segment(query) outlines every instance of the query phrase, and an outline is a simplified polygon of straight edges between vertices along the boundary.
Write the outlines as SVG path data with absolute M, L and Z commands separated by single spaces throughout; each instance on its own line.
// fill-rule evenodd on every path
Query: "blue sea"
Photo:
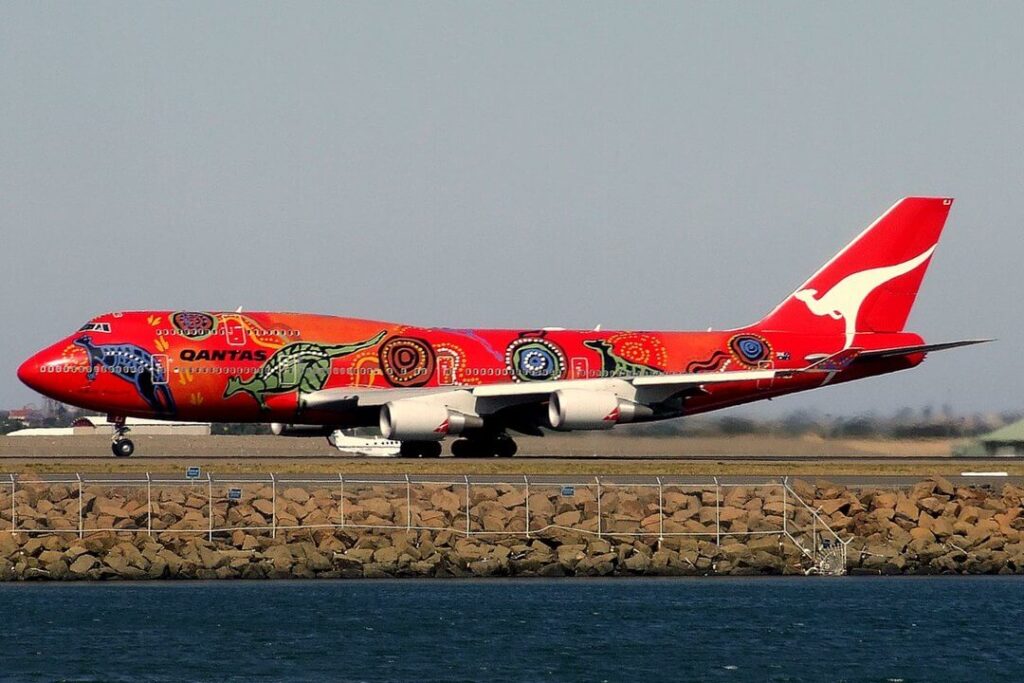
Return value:
M 0 679 L 15 681 L 750 681 L 1008 681 L 1024 679 L 1024 580 L 1012 578 L 840 578 L 539 580 L 454 580 L 0 584 Z

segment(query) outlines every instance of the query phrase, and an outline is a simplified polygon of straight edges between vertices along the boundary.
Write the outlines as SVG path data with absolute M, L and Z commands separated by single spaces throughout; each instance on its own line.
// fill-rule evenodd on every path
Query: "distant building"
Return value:
M 19 422 L 27 426 L 34 424 L 38 424 L 42 422 L 44 415 L 35 406 L 31 405 L 21 408 L 8 411 L 8 420 Z
M 133 418 L 127 418 L 126 423 L 133 435 L 170 435 L 205 436 L 211 434 L 211 423 L 156 420 Z M 84 416 L 76 419 L 70 428 L 35 428 L 19 430 L 9 433 L 8 436 L 50 436 L 113 435 L 114 425 L 101 416 Z
M 954 449 L 954 455 L 961 456 L 1024 456 L 1024 419 L 981 436 Z

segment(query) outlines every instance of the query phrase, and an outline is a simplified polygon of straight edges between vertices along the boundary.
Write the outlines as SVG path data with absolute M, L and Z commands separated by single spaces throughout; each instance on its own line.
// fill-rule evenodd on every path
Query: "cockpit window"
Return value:
M 102 323 L 90 322 L 82 326 L 78 331 L 88 331 L 106 333 L 110 333 L 110 327 L 109 323 Z

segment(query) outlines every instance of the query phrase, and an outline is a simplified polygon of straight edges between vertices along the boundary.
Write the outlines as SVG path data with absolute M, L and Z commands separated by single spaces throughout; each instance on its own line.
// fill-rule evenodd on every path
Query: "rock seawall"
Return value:
M 854 574 L 1024 573 L 1024 490 L 1008 484 L 999 490 L 958 486 L 937 477 L 900 490 L 850 488 L 824 481 L 755 486 L 631 485 L 580 486 L 492 484 L 279 483 L 164 485 L 147 481 L 122 484 L 23 482 L 0 494 L 0 580 L 295 578 L 804 574 L 818 571 L 837 558 L 838 545 L 828 528 L 845 542 L 845 569 Z

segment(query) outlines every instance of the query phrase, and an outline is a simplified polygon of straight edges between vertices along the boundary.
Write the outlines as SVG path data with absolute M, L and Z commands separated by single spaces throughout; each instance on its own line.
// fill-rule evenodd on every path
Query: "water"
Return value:
M 845 578 L 829 579 L 759 579 L 229 582 L 0 585 L 0 679 L 105 681 L 402 680 L 495 680 L 613 681 L 682 680 L 731 681 L 1004 681 L 1024 678 L 1024 646 L 1021 639 L 1024 580 L 1012 578 Z

